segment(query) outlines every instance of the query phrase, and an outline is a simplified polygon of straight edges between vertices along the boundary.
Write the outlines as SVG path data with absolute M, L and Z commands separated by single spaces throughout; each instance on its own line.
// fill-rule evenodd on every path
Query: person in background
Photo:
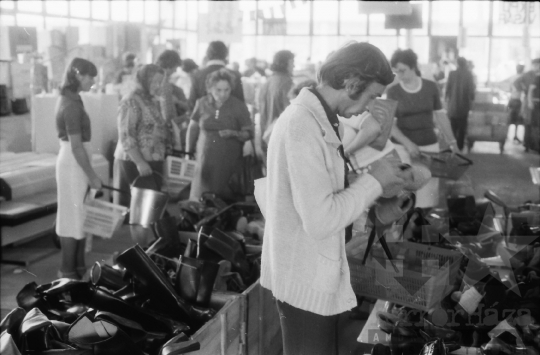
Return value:
M 243 143 L 253 137 L 253 127 L 247 107 L 242 101 L 232 95 L 237 78 L 227 68 L 222 68 L 209 74 L 207 78 L 207 95 L 197 100 L 196 105 L 191 115 L 190 123 L 188 128 L 186 148 L 188 152 L 195 153 L 198 164 L 195 172 L 195 176 L 191 184 L 190 200 L 198 201 L 204 192 L 210 192 L 225 200 L 233 200 L 237 197 L 229 185 L 231 177 L 238 169 L 241 162 Z
M 83 225 L 83 203 L 88 187 L 99 190 L 103 184 L 91 165 L 92 159 L 90 143 L 91 137 L 91 123 L 80 96 L 81 91 L 87 92 L 94 84 L 94 79 L 97 75 L 97 68 L 93 63 L 81 58 L 74 58 L 68 66 L 63 78 L 60 96 L 56 108 L 56 126 L 60 143 L 60 149 L 56 165 L 57 197 L 58 205 L 55 230 L 60 239 L 61 247 L 61 264 L 58 277 L 81 279 L 86 272 L 85 255 L 85 235 L 82 229 Z
M 246 60 L 245 63 L 247 68 L 242 74 L 243 77 L 250 77 L 256 73 L 257 73 L 264 77 L 266 75 L 265 74 L 264 70 L 258 67 L 258 63 L 257 59 L 254 57 Z
M 189 98 L 189 103 L 191 108 L 194 108 L 197 100 L 207 95 L 206 79 L 209 74 L 226 66 L 229 53 L 227 46 L 222 41 L 214 41 L 209 44 L 206 54 L 206 59 L 207 61 L 205 67 L 193 75 L 193 80 Z M 230 71 L 234 78 L 234 87 L 231 94 L 243 102 L 244 98 L 240 75 L 238 72 Z
M 446 85 L 445 96 L 447 103 L 447 114 L 450 120 L 452 131 L 456 138 L 458 149 L 462 151 L 467 130 L 467 122 L 470 109 L 475 96 L 476 89 L 472 75 L 467 66 L 467 62 L 465 58 L 459 57 L 457 61 L 458 66 L 457 70 L 450 72 Z
M 277 52 L 274 56 L 271 68 L 273 73 L 264 84 L 260 88 L 258 108 L 260 113 L 260 127 L 262 140 L 261 145 L 264 155 L 266 155 L 267 147 L 267 143 L 269 139 L 274 122 L 281 114 L 289 104 L 289 99 L 288 94 L 294 85 L 292 78 L 294 67 L 294 55 L 291 51 L 285 50 Z
M 115 187 L 129 192 L 132 183 L 137 179 L 136 185 L 140 187 L 161 190 L 163 166 L 166 153 L 170 150 L 170 132 L 166 121 L 162 114 L 159 102 L 163 84 L 164 70 L 152 63 L 141 67 L 136 74 L 136 88 L 121 100 L 118 112 L 118 141 L 115 152 L 114 181 Z M 113 197 L 114 203 L 130 207 L 130 194 L 114 192 Z
M 136 70 L 136 61 L 137 59 L 134 53 L 126 52 L 128 53 L 124 53 L 122 60 L 123 60 L 123 66 L 121 70 L 116 74 L 116 78 L 114 82 L 113 90 L 118 94 L 120 98 L 127 94 L 133 90 L 135 86 L 135 79 L 134 74 Z
M 199 66 L 191 59 L 187 58 L 187 59 L 182 60 L 181 70 L 184 72 L 180 74 L 176 83 L 177 86 L 183 89 L 184 93 L 190 93 L 194 74 L 198 72 Z
M 524 142 L 525 151 L 528 152 L 533 138 L 531 134 L 532 132 L 531 126 L 532 118 L 532 111 L 529 107 L 528 102 L 528 95 L 530 86 L 533 84 L 536 76 L 536 73 L 540 72 L 540 58 L 537 58 L 531 61 L 532 66 L 531 70 L 528 71 L 523 74 L 517 79 L 515 80 L 514 85 L 521 93 L 522 111 L 521 111 L 525 127 Z
M 528 107 L 531 111 L 531 119 L 530 123 L 531 135 L 530 148 L 540 153 L 540 72 L 538 69 L 535 73 L 535 78 L 534 82 L 530 85 L 527 97 L 527 101 Z
M 458 148 L 447 116 L 442 110 L 442 105 L 438 88 L 436 83 L 421 78 L 417 62 L 417 56 L 411 49 L 406 50 L 397 50 L 393 55 L 390 62 L 399 79 L 399 84 L 391 87 L 387 90 L 387 98 L 398 101 L 395 123 L 392 128 L 392 138 L 396 143 L 396 149 L 403 163 L 411 164 L 412 159 L 419 158 L 422 152 L 440 152 L 438 138 L 434 128 L 436 119 L 441 132 L 450 146 L 451 151 L 457 152 Z M 426 186 L 416 192 L 416 207 L 427 208 L 437 206 L 439 199 L 439 178 L 433 178 Z
M 356 297 L 351 285 L 351 277 L 345 251 L 345 243 L 350 225 L 382 194 L 391 186 L 400 186 L 403 182 L 398 162 L 380 161 L 372 164 L 369 173 L 363 174 L 348 185 L 346 178 L 346 167 L 341 148 L 338 115 L 346 118 L 363 113 L 373 100 L 380 95 L 393 79 L 392 71 L 384 55 L 379 49 L 368 43 L 352 43 L 335 52 L 321 67 L 316 88 L 304 88 L 297 97 L 285 110 L 276 122 L 268 148 L 268 176 L 255 182 L 255 197 L 266 219 L 260 279 L 261 286 L 271 291 L 276 300 L 281 324 L 284 355 L 335 355 L 339 344 L 337 330 L 339 315 L 356 306 Z
M 177 51 L 171 50 L 165 50 L 157 59 L 156 64 L 164 70 L 164 80 L 162 85 L 161 104 L 162 114 L 166 121 L 171 124 L 171 130 L 174 148 L 178 150 L 183 150 L 182 147 L 185 137 L 181 137 L 181 127 L 187 124 L 188 119 L 187 115 L 188 109 L 188 102 L 183 90 L 179 87 L 172 83 L 172 76 L 182 64 L 181 59 Z

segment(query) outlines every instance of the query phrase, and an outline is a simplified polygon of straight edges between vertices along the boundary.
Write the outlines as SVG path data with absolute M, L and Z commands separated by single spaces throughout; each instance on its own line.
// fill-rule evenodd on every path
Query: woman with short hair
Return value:
M 231 177 L 240 167 L 244 142 L 253 137 L 253 127 L 247 107 L 243 102 L 230 94 L 235 85 L 235 78 L 227 69 L 223 68 L 209 74 L 206 81 L 207 95 L 197 100 L 196 104 L 190 119 L 186 141 L 186 149 L 192 153 L 196 152 L 196 159 L 199 163 L 191 185 L 190 200 L 198 200 L 204 192 L 210 192 L 225 200 L 233 200 L 237 197 L 229 185 Z
M 76 279 L 81 279 L 86 272 L 85 255 L 85 234 L 82 229 L 83 225 L 83 201 L 89 187 L 100 190 L 102 183 L 91 165 L 92 158 L 90 145 L 91 135 L 91 123 L 79 93 L 89 91 L 94 84 L 94 79 L 97 75 L 97 67 L 89 61 L 81 58 L 74 58 L 69 65 L 64 75 L 60 96 L 56 108 L 56 126 L 60 143 L 60 149 L 56 165 L 57 201 L 56 234 L 60 237 L 62 261 L 58 276 Z
M 274 72 L 261 87 L 258 95 L 259 99 L 260 124 L 261 138 L 261 146 L 265 156 L 266 156 L 268 141 L 270 137 L 272 128 L 275 121 L 281 114 L 289 104 L 290 100 L 288 95 L 294 85 L 292 78 L 294 67 L 294 55 L 291 51 L 285 50 L 277 52 L 274 56 L 270 69 Z

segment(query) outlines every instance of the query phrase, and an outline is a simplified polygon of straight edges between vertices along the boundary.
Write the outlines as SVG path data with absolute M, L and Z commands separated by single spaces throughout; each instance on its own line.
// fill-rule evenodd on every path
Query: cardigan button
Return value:
M 323 138 L 326 134 L 326 131 L 323 129 L 322 128 L 322 133 L 321 131 Z

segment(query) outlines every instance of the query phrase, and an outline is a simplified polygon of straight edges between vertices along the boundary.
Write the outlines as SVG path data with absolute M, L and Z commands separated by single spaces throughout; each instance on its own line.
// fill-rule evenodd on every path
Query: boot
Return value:
M 179 236 L 175 217 L 165 217 L 156 222 L 154 226 L 156 234 L 158 238 L 145 252 L 149 255 L 154 253 L 162 255 L 169 258 L 176 258 L 184 252 Z
M 249 277 L 250 269 L 241 244 L 237 240 L 218 229 L 214 229 L 204 246 L 221 256 L 225 260 L 231 262 L 233 271 L 239 272 L 243 280 L 245 280 Z
M 95 262 L 91 269 L 90 274 L 90 280 L 94 286 L 101 286 L 106 288 L 112 291 L 117 291 L 122 288 L 126 286 L 129 282 L 125 280 L 125 272 L 120 270 L 115 269 L 110 266 L 105 264 L 101 265 L 99 262 Z
M 186 257 L 181 257 L 181 263 L 176 275 L 177 278 L 176 285 L 179 295 L 188 301 L 203 307 L 208 307 L 214 284 L 219 268 L 219 264 L 203 260 Z
M 188 322 L 189 324 L 200 325 L 211 319 L 215 312 L 211 310 L 201 310 L 193 307 L 178 295 L 171 284 L 140 246 L 136 245 L 128 249 L 117 257 L 117 262 L 121 264 L 139 280 L 141 284 L 151 292 L 153 298 L 172 315 L 176 318 Z

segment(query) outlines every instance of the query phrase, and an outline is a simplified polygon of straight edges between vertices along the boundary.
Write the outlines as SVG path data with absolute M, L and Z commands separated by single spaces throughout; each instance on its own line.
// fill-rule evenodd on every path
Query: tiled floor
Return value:
M 499 154 L 498 144 L 477 142 L 468 157 L 474 161 L 474 165 L 470 168 L 464 179 L 468 179 L 473 186 L 476 198 L 481 198 L 486 189 L 491 189 L 509 204 L 518 204 L 528 200 L 539 200 L 540 189 L 532 184 L 528 169 L 531 166 L 540 166 L 540 155 L 536 153 L 525 153 L 522 146 L 509 141 L 506 145 L 504 154 Z M 51 250 L 53 254 L 24 268 L 16 266 L 2 264 L 0 268 L 1 276 L 0 294 L 1 298 L 1 317 L 16 306 L 15 296 L 24 285 L 32 281 L 40 284 L 49 282 L 55 279 L 59 263 L 60 254 L 49 238 L 43 238 L 17 248 L 24 253 L 26 249 L 30 253 L 32 248 L 39 248 Z M 94 239 L 91 252 L 87 253 L 87 265 L 91 266 L 95 261 L 112 261 L 112 252 L 120 252 L 132 245 L 130 238 L 118 238 L 109 240 Z M 356 320 L 350 320 L 347 313 L 340 318 L 340 354 L 361 354 L 356 340 L 365 322 Z M 440 192 L 444 193 L 444 183 Z

